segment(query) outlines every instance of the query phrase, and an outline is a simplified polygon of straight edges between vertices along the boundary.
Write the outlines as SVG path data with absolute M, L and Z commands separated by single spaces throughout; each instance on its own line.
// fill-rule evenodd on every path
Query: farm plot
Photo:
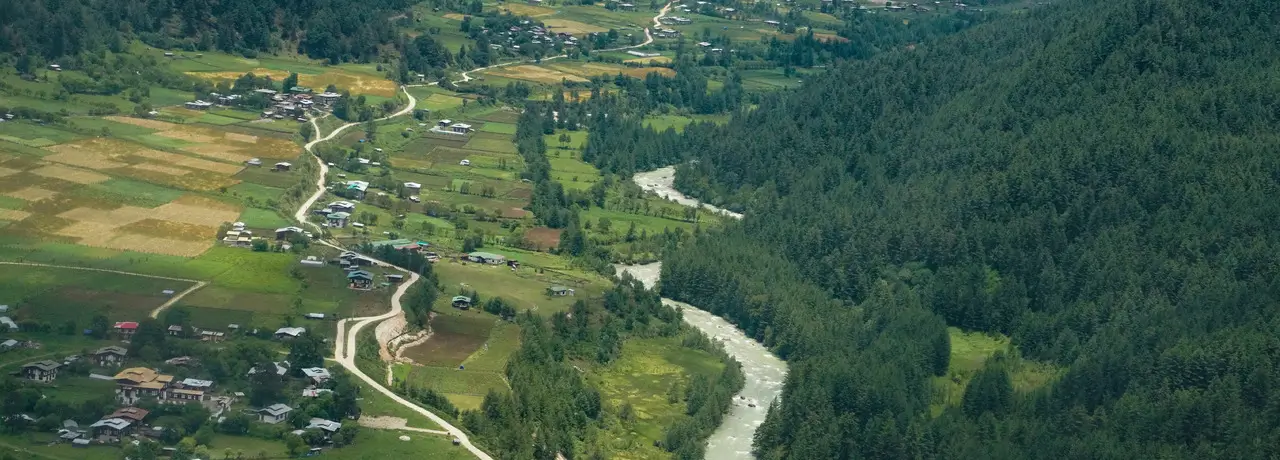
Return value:
M 484 345 L 495 323 L 495 317 L 486 314 L 471 312 L 446 311 L 434 316 L 430 321 L 432 335 L 428 340 L 421 344 L 405 349 L 403 355 L 421 365 L 430 366 L 456 367 Z
M 220 161 L 242 164 L 251 158 L 278 159 L 288 159 L 295 158 L 300 154 L 297 146 L 288 140 L 272 137 L 258 136 L 198 126 L 168 123 L 161 121 L 122 117 L 106 117 L 112 121 L 144 127 L 155 130 L 154 136 L 162 139 L 147 139 L 162 143 L 169 141 L 177 141 L 177 148 L 204 157 Z
M 567 33 L 575 35 L 581 35 L 593 33 L 607 32 L 608 29 L 576 21 L 563 19 L 547 19 L 543 21 L 545 26 L 553 32 L 560 33 Z
M 49 267 L 0 265 L 0 295 L 16 304 L 13 316 L 16 321 L 32 320 L 60 324 L 71 320 L 86 327 L 93 315 L 106 314 L 112 321 L 139 320 L 168 299 L 163 290 L 182 291 L 190 287 L 192 283 L 122 274 Z
M 484 73 L 513 79 L 530 81 L 538 83 L 557 84 L 563 81 L 574 82 L 587 82 L 588 80 L 577 75 L 543 67 L 532 65 L 518 65 L 514 66 L 498 67 L 484 71 Z
M 582 77 L 590 77 L 602 75 L 614 76 L 620 73 L 635 78 L 643 78 L 650 73 L 658 73 L 667 77 L 675 76 L 675 70 L 664 67 L 632 67 L 601 63 L 565 62 L 544 65 L 549 69 Z
M 353 94 L 361 94 L 385 97 L 395 97 L 398 90 L 396 83 L 373 75 L 334 69 L 327 69 L 321 73 L 299 73 L 299 85 L 320 89 L 333 85 L 340 89 L 349 91 Z M 270 75 L 275 81 L 282 81 L 290 75 L 287 71 L 262 68 L 257 68 L 246 71 L 199 72 L 186 72 L 190 75 L 214 81 L 228 81 L 237 79 L 247 72 L 251 72 L 258 76 Z

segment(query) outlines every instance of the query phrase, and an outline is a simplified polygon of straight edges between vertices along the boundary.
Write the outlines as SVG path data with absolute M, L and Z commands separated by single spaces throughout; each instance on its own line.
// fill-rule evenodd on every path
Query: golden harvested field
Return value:
M 291 159 L 299 156 L 299 148 L 288 140 L 229 132 L 203 126 L 171 123 L 160 121 L 127 117 L 106 117 L 116 122 L 125 123 L 157 130 L 156 136 L 179 140 L 192 144 L 181 148 L 182 150 L 212 159 L 235 163 L 242 163 L 252 158 Z
M 231 177 L 245 167 L 241 164 L 225 163 L 147 148 L 143 145 L 115 139 L 86 139 L 52 146 L 45 149 L 54 153 L 43 158 L 44 160 L 97 171 L 85 171 L 91 174 L 107 173 L 125 177 L 135 178 L 177 188 L 193 190 L 215 190 L 237 184 L 239 180 Z M 81 182 L 100 178 L 82 174 L 71 178 L 56 177 L 73 182 Z M 218 142 L 229 145 L 234 144 L 223 139 Z
M 643 64 L 664 64 L 672 62 L 671 58 L 667 56 L 658 56 L 654 57 L 645 57 L 630 59 L 623 61 L 624 63 Z
M 233 205 L 193 195 L 185 195 L 171 202 L 154 208 L 123 206 L 106 209 L 91 207 L 75 207 L 48 217 L 49 225 L 43 229 L 49 234 L 74 239 L 75 243 L 88 246 L 191 257 L 202 253 L 214 244 L 219 225 L 237 220 L 241 210 Z M 65 203 L 54 208 L 66 209 Z
M 464 20 L 466 16 L 458 13 L 448 13 L 443 16 L 444 18 L 454 20 L 460 21 Z
M 84 169 L 74 168 L 55 164 L 52 164 L 29 171 L 30 173 L 46 177 L 59 179 L 80 184 L 92 184 L 104 182 L 110 178 L 109 176 Z
M 546 27 L 552 31 L 558 33 L 562 32 L 577 35 L 581 35 L 590 33 L 607 32 L 608 29 L 576 21 L 560 19 L 547 19 L 543 21 Z
M 512 3 L 510 3 L 501 8 L 515 15 L 521 15 L 533 17 L 545 16 L 553 14 L 557 11 L 554 9 L 540 6 Z
M 0 177 L 6 177 L 17 173 L 21 170 L 2 167 L 0 167 Z
M 525 80 L 534 82 L 555 84 L 565 80 L 575 82 L 587 82 L 588 80 L 579 76 L 564 72 L 532 65 L 521 65 L 517 66 L 500 67 L 484 71 L 494 75 L 508 78 Z
M 333 69 L 320 75 L 299 74 L 299 84 L 310 87 L 318 91 L 323 91 L 330 83 L 341 90 L 349 91 L 353 94 L 362 94 L 386 97 L 395 97 L 398 90 L 396 83 L 392 81 L 368 75 Z M 235 80 L 247 72 L 186 72 L 190 75 L 215 81 L 226 80 Z M 260 77 L 268 74 L 276 81 L 281 81 L 288 77 L 289 72 L 262 68 L 257 68 L 249 71 Z

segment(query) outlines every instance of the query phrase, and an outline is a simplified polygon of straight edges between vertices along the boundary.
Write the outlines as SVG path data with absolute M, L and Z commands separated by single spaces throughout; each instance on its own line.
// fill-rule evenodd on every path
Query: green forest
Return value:
M 1280 115 L 1280 5 L 1262 1 L 1222 3 L 1126 0 L 1108 3 L 1069 1 L 996 19 L 946 38 L 845 63 L 797 92 L 767 96 L 753 109 L 738 110 L 728 126 L 694 125 L 680 135 L 642 130 L 593 131 L 594 162 L 623 172 L 680 161 L 676 186 L 708 201 L 747 213 L 746 220 L 666 252 L 661 292 L 725 316 L 777 351 L 792 366 L 783 396 L 754 440 L 755 454 L 766 459 L 919 458 L 1266 458 L 1280 455 L 1280 353 L 1275 219 Z M 1013 392 L 1006 360 L 992 358 L 968 387 L 961 404 L 931 415 L 931 377 L 946 374 L 950 346 L 946 326 L 1009 335 L 1021 356 L 1066 368 L 1060 378 L 1037 391 Z

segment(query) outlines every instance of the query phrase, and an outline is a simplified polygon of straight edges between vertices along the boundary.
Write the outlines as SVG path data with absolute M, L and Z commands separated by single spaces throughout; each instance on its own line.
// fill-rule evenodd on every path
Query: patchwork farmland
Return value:
M 238 220 L 248 207 L 233 189 L 246 181 L 240 175 L 249 159 L 258 158 L 270 164 L 283 160 L 295 161 L 300 151 L 292 141 L 268 135 L 252 135 L 201 124 L 182 124 L 127 117 L 108 117 L 100 119 L 75 119 L 67 127 L 41 127 L 24 138 L 19 130 L 0 143 L 0 198 L 0 219 L 5 222 L 0 234 L 110 249 L 189 257 L 200 255 L 213 245 L 220 225 Z M 293 183 L 288 172 L 271 173 L 273 182 Z M 268 190 L 264 199 L 278 198 L 283 189 Z M 28 123 L 9 123 L 7 127 L 19 127 Z

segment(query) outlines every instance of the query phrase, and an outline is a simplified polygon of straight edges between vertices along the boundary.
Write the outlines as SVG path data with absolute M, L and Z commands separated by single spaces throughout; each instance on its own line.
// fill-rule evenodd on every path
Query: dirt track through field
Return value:
M 141 277 L 194 283 L 192 286 L 180 293 L 176 294 L 167 301 L 153 310 L 150 314 L 150 318 L 158 318 L 159 314 L 189 294 L 207 285 L 204 281 L 144 274 L 117 270 L 82 267 L 40 263 L 0 261 L 0 265 L 22 266 L 65 269 L 110 273 Z

